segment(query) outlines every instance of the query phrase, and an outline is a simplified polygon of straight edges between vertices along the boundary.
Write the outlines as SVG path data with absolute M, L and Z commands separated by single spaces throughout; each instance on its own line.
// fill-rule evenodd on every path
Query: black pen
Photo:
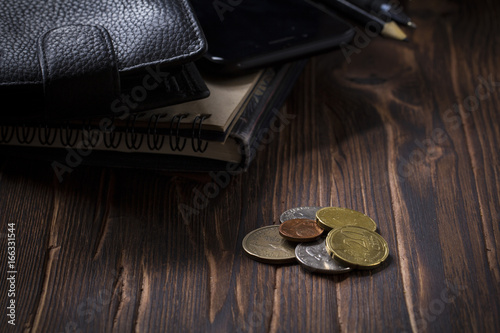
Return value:
M 363 9 L 346 0 L 315 0 L 318 2 L 322 3 L 327 6 L 342 12 L 348 15 L 353 19 L 358 21 L 368 26 L 369 25 L 378 29 L 383 36 L 388 37 L 399 40 L 407 41 L 408 40 L 406 35 L 399 27 L 394 21 L 387 22 L 376 16 L 369 13 Z
M 358 6 L 367 10 L 371 10 L 381 16 L 384 16 L 397 22 L 401 24 L 410 27 L 415 28 L 418 26 L 404 13 L 400 3 L 396 4 L 394 1 L 380 0 L 351 0 L 349 1 Z

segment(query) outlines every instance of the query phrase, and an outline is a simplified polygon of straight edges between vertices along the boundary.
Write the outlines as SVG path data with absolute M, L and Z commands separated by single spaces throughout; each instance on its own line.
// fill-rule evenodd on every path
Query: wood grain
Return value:
M 268 332 L 393 332 L 500 331 L 500 153 L 500 35 L 500 5 L 494 0 L 479 1 L 408 1 L 405 6 L 419 28 L 409 32 L 409 44 L 376 37 L 347 62 L 340 50 L 312 58 L 281 111 L 296 116 L 267 144 L 263 145 L 247 173 L 234 177 L 195 214 L 185 214 L 181 205 L 203 206 L 196 195 L 213 180 L 206 175 L 185 175 L 80 166 L 59 184 L 49 164 L 0 157 L 0 251 L 2 278 L 0 285 L 0 303 L 4 313 L 7 302 L 6 236 L 8 223 L 16 223 L 17 250 L 16 327 L 7 324 L 5 313 L 1 314 L 0 331 L 55 332 Z M 244 235 L 258 227 L 278 223 L 279 215 L 286 209 L 299 206 L 345 206 L 371 215 L 390 248 L 390 258 L 381 268 L 336 276 L 312 275 L 297 265 L 274 266 L 258 263 L 245 256 L 240 245 Z

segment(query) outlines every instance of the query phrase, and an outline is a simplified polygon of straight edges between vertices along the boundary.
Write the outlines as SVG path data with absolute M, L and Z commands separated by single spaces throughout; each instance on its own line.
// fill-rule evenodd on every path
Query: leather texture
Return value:
M 51 118 L 64 117 L 66 110 L 73 109 L 73 113 L 80 105 L 86 105 L 95 111 L 101 105 L 111 104 L 113 97 L 118 95 L 120 91 L 120 84 L 116 58 L 110 36 L 104 28 L 99 26 L 79 25 L 70 25 L 48 31 L 39 40 L 38 54 L 43 80 L 46 109 L 46 114 Z M 58 114 L 57 110 L 63 110 L 62 114 Z
M 152 70 L 169 71 L 171 80 L 178 76 L 189 81 L 171 91 L 173 98 L 167 93 L 162 97 L 161 91 L 153 93 L 155 99 L 145 98 L 146 102 L 137 107 L 137 111 L 179 102 L 179 96 L 184 96 L 185 101 L 206 96 L 207 90 L 198 73 L 189 66 L 190 72 L 186 74 L 178 71 L 203 55 L 206 50 L 206 40 L 187 0 L 47 0 L 43 1 L 27 0 L 3 0 L 0 15 L 0 98 L 11 99 L 19 106 L 16 114 L 0 112 L 0 118 L 38 117 L 42 113 L 44 118 L 72 118 L 95 114 L 110 113 L 109 102 L 131 91 L 123 91 L 123 87 L 132 88 L 143 83 L 145 75 Z M 33 101 L 23 101 L 23 96 L 30 95 Z M 38 106 L 39 111 L 35 112 L 31 109 Z

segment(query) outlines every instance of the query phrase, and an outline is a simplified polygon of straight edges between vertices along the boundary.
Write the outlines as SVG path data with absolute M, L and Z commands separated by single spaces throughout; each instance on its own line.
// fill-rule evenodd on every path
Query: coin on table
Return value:
M 360 227 L 352 226 L 348 226 L 331 230 L 326 238 L 325 247 L 328 253 L 335 259 L 341 263 L 350 267 L 363 269 L 373 268 L 381 264 L 388 256 L 389 252 L 388 245 L 384 238 L 375 232 Z
M 356 226 L 364 228 L 371 231 L 375 231 L 377 227 L 376 223 L 368 216 L 360 212 L 353 210 L 345 208 L 339 207 L 326 207 L 321 209 L 316 212 L 316 221 L 319 226 L 328 231 L 334 229 L 346 226 Z
M 313 241 L 319 237 L 325 231 L 316 224 L 315 220 L 309 219 L 293 219 L 283 222 L 279 227 L 279 234 L 284 238 L 290 241 L 295 242 L 306 242 Z
M 321 238 L 314 242 L 298 244 L 295 250 L 295 255 L 300 264 L 306 269 L 312 272 L 327 274 L 339 274 L 348 272 L 352 269 L 350 267 L 342 265 L 330 256 L 325 247 L 325 239 Z
M 279 234 L 279 225 L 271 225 L 254 230 L 246 235 L 242 242 L 243 249 L 249 256 L 255 260 L 267 263 L 277 264 L 284 263 L 295 262 L 295 257 L 294 244 L 289 242 Z
M 310 219 L 314 220 L 316 217 L 316 211 L 322 208 L 320 207 L 297 207 L 288 210 L 281 214 L 280 218 L 280 222 L 282 223 L 288 220 L 297 219 Z

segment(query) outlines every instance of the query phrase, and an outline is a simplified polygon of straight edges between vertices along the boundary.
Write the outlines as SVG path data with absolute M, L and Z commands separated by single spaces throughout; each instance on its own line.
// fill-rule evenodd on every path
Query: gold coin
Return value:
M 282 237 L 279 232 L 279 225 L 272 225 L 257 229 L 247 234 L 242 242 L 243 249 L 252 259 L 266 263 L 278 264 L 282 263 L 295 262 L 295 246 Z
M 316 221 L 319 226 L 324 229 L 328 231 L 346 226 L 356 226 L 364 228 L 371 231 L 376 231 L 377 227 L 376 223 L 372 219 L 366 215 L 360 212 L 353 210 L 345 208 L 337 207 L 326 207 L 321 209 L 316 212 Z
M 361 269 L 374 268 L 383 262 L 388 256 L 389 252 L 388 245 L 383 237 L 376 233 L 360 227 L 352 226 L 348 226 L 330 231 L 326 239 L 325 245 L 328 253 L 335 259 L 344 264 L 352 268 L 356 267 Z

